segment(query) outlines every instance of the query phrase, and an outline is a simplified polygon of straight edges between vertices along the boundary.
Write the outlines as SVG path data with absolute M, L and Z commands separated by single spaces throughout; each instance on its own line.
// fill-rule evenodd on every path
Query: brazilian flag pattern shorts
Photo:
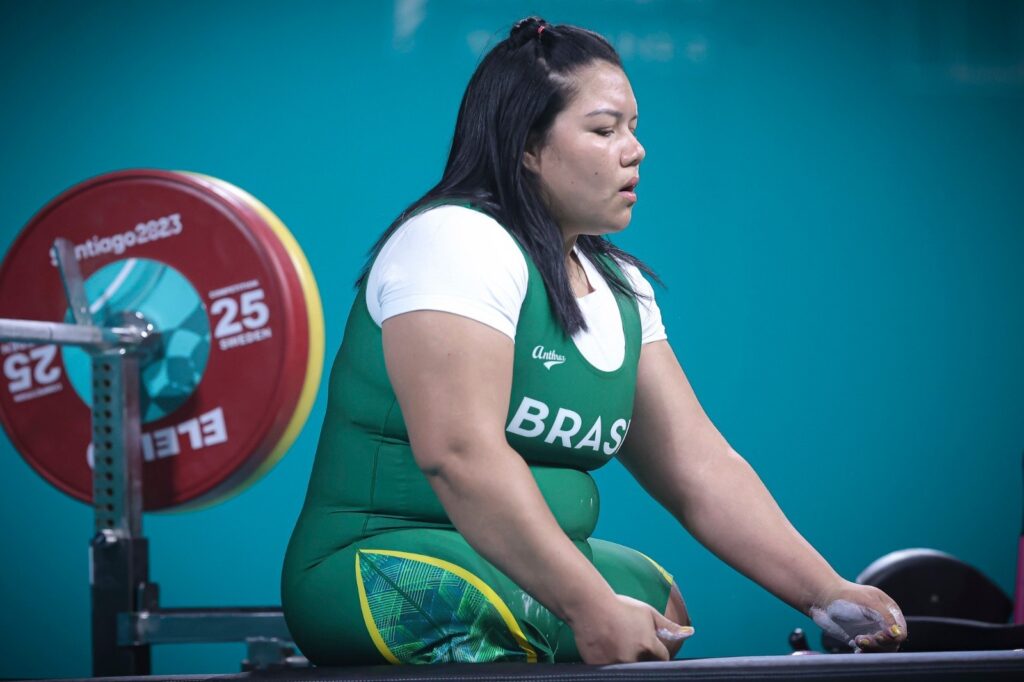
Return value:
M 461 535 L 452 530 L 411 529 L 384 533 L 357 542 L 332 554 L 290 586 L 288 628 L 306 656 L 319 665 L 373 664 L 386 662 L 419 664 L 471 662 L 567 662 L 580 660 L 571 629 L 472 549 Z M 649 557 L 627 547 L 596 539 L 575 542 L 617 593 L 645 601 L 660 612 L 665 610 L 673 578 Z

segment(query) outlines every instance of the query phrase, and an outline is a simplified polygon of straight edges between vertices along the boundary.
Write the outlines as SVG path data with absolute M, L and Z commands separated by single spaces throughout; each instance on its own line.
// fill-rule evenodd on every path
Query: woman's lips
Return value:
M 636 188 L 639 182 L 639 178 L 634 178 L 627 183 L 620 189 L 619 194 L 634 204 L 637 200 Z

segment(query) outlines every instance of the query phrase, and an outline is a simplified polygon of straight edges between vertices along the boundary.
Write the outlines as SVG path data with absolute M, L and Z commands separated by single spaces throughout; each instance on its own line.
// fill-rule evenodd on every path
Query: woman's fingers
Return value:
M 866 586 L 864 590 L 877 599 L 876 608 L 883 618 L 881 631 L 873 634 L 869 641 L 865 642 L 866 647 L 858 645 L 862 650 L 871 651 L 889 652 L 898 650 L 901 643 L 906 639 L 907 633 L 906 621 L 901 611 L 894 601 L 882 591 L 874 587 Z
M 901 610 L 895 602 L 887 595 L 883 594 L 888 602 L 888 610 L 894 621 L 890 624 L 888 632 L 896 640 L 901 642 L 905 640 L 907 636 L 907 626 L 905 618 Z
M 694 628 L 690 626 L 682 626 L 651 607 L 650 611 L 653 617 L 654 633 L 658 642 L 659 647 L 665 649 L 665 658 L 660 660 L 671 660 L 679 650 L 685 640 L 694 634 Z
M 652 608 L 651 611 L 654 618 L 654 623 L 656 634 L 659 640 L 666 643 L 675 643 L 687 639 L 695 633 L 694 627 L 679 625 Z
M 621 595 L 616 595 L 616 600 L 606 612 L 598 614 L 597 618 L 580 620 L 572 626 L 578 649 L 584 661 L 589 664 L 601 664 L 642 661 L 668 661 L 678 648 L 679 641 L 693 635 L 693 628 L 681 626 L 667 618 L 645 602 Z
M 891 622 L 887 622 L 883 630 L 868 636 L 863 635 L 855 638 L 855 643 L 860 650 L 867 652 L 890 652 L 898 650 L 899 646 L 906 638 L 906 629 L 905 620 L 899 611 L 895 608 L 895 612 L 891 611 L 893 618 Z
M 855 641 L 858 649 L 865 652 L 884 652 L 895 651 L 899 646 L 899 642 L 892 638 L 891 635 L 884 633 L 878 633 L 873 636 L 858 636 Z
M 876 587 L 847 583 L 840 589 L 835 591 L 825 607 L 811 607 L 809 615 L 830 634 L 860 651 L 871 652 L 896 651 L 907 636 L 906 622 L 900 609 L 890 597 Z

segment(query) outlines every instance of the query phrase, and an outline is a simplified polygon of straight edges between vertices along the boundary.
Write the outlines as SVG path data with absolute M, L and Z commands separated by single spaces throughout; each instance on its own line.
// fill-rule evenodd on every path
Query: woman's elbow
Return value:
M 449 433 L 442 436 L 414 439 L 410 439 L 415 463 L 428 479 L 451 481 L 488 466 L 488 462 L 494 457 L 496 448 L 509 448 L 503 439 L 499 444 L 492 438 L 483 437 L 479 434 L 469 434 Z

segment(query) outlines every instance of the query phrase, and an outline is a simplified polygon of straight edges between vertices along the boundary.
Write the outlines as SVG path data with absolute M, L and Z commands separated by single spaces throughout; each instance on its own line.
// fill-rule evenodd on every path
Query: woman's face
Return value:
M 538 177 L 543 198 L 567 239 L 580 234 L 597 235 L 620 231 L 628 225 L 636 198 L 635 185 L 639 178 L 638 167 L 646 152 L 636 137 L 637 104 L 628 79 L 620 68 L 604 61 L 597 61 L 575 72 L 576 94 L 563 111 L 557 115 L 542 146 L 524 152 L 524 165 Z

